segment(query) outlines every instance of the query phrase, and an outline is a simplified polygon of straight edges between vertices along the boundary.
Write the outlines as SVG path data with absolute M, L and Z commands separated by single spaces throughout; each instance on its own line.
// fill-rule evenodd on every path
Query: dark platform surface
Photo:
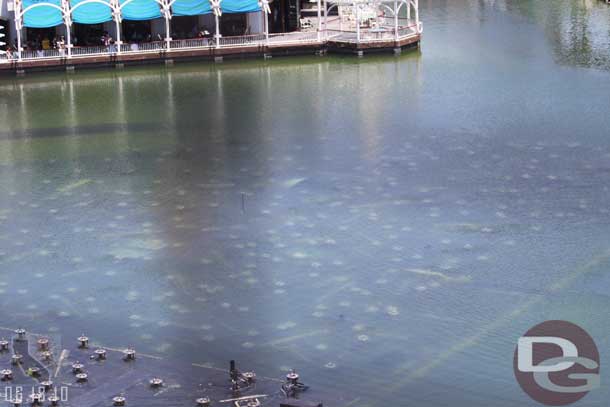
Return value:
M 23 340 L 13 338 L 11 349 L 0 353 L 0 369 L 10 368 L 13 372 L 13 379 L 0 382 L 0 400 L 8 401 L 20 398 L 27 402 L 29 395 L 39 392 L 43 381 L 52 380 L 53 389 L 45 392 L 46 399 L 54 394 L 62 399 L 60 405 L 68 407 L 100 407 L 112 405 L 112 398 L 120 395 L 127 399 L 126 405 L 141 406 L 195 406 L 197 398 L 208 397 L 214 406 L 225 405 L 233 407 L 235 403 L 222 400 L 259 395 L 267 396 L 259 398 L 262 406 L 274 406 L 313 407 L 321 404 L 318 400 L 324 397 L 331 406 L 340 404 L 342 398 L 322 389 L 310 389 L 298 395 L 298 399 L 289 399 L 280 391 L 283 380 L 279 378 L 258 377 L 252 386 L 242 387 L 236 394 L 232 391 L 228 370 L 193 364 L 186 369 L 176 370 L 176 363 L 151 355 L 136 355 L 136 360 L 126 360 L 122 349 L 107 348 L 107 358 L 102 360 L 95 357 L 94 352 L 97 347 L 93 344 L 86 348 L 80 348 L 75 340 L 71 345 L 63 344 L 57 335 L 51 340 L 50 350 L 53 355 L 49 361 L 43 362 L 35 341 L 42 336 L 29 334 Z M 75 362 L 84 365 L 81 371 L 89 374 L 86 382 L 79 382 L 72 367 Z M 16 353 L 24 355 L 20 366 L 11 365 L 11 355 Z M 33 366 L 41 369 L 40 377 L 31 377 L 27 372 Z M 152 387 L 149 381 L 157 377 L 164 381 L 161 387 Z

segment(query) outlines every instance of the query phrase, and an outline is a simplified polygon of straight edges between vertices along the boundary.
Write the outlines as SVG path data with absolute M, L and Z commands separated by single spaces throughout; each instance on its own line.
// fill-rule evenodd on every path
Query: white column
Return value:
M 321 14 L 321 6 L 322 8 L 321 1 L 319 0 L 317 0 L 317 13 L 318 25 L 317 32 L 318 30 L 317 36 L 317 40 L 320 41 L 321 39 L 321 25 L 322 21 Z
M 323 0 L 324 14 L 324 29 L 326 35 L 327 29 L 327 23 L 328 11 L 327 0 Z
M 22 59 L 22 55 L 21 48 L 22 50 L 21 40 L 21 36 L 22 30 L 20 26 L 17 30 L 17 50 L 18 60 L 21 61 Z
M 410 25 L 411 15 L 411 0 L 408 0 L 407 3 L 407 21 L 408 25 Z
M 357 5 L 355 5 L 356 9 L 356 27 L 357 39 L 357 43 L 360 43 L 360 36 L 361 38 L 360 31 L 360 16 L 361 18 L 360 7 Z
M 418 0 L 414 0 L 415 12 L 415 17 L 417 29 L 418 34 L 419 32 L 419 13 Z
M 171 43 L 172 37 L 171 39 L 171 34 L 170 17 L 171 19 L 169 7 L 167 7 L 164 11 L 165 20 L 166 26 L 166 34 L 165 38 L 166 44 L 166 50 L 169 51 L 170 49 Z
M 397 42 L 399 38 L 398 27 L 399 23 L 398 22 L 398 1 L 396 0 L 394 0 L 394 6 L 395 24 L 395 39 Z
M 17 57 L 20 62 L 22 59 L 21 45 L 22 39 L 21 40 L 22 31 L 23 16 L 22 13 L 22 4 L 21 0 L 15 0 L 14 5 L 14 14 L 15 28 L 17 39 Z M 9 46 L 11 44 L 6 44 Z
M 66 41 L 65 46 L 67 49 L 67 57 L 71 59 L 72 54 L 72 50 L 71 52 L 72 47 L 71 32 L 71 27 L 67 21 L 66 24 Z
M 68 0 L 63 0 L 61 1 L 63 12 L 62 10 L 64 22 L 66 34 L 64 45 L 67 52 L 67 58 L 71 58 L 72 54 L 72 45 L 71 30 L 72 22 L 71 17 L 70 5 Z
M 269 43 L 269 14 L 265 8 L 264 14 L 265 16 L 264 25 L 264 29 L 266 41 L 266 44 L 268 47 Z
M 111 0 L 113 16 L 115 21 L 116 33 L 116 39 L 115 43 L 117 47 L 117 54 L 121 54 L 121 44 L 122 46 L 121 37 L 121 24 L 122 18 L 119 0 Z
M 120 25 L 121 25 L 119 20 L 118 17 L 115 21 L 116 25 L 116 34 L 117 38 L 116 40 L 117 50 L 117 54 L 120 54 L 121 52 L 121 29 Z
M 215 33 L 216 43 L 216 48 L 220 48 L 220 35 L 219 18 L 218 13 L 215 13 L 215 29 L 216 35 Z

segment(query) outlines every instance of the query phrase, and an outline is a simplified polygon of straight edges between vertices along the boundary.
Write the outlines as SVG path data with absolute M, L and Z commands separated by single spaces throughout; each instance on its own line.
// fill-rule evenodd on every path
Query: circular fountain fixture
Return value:
M 116 406 L 124 406 L 126 402 L 126 401 L 125 397 L 121 396 L 117 396 L 112 399 L 113 401 L 113 405 Z
M 40 353 L 43 360 L 47 361 L 51 359 L 52 357 L 52 352 L 48 351 L 44 351 Z
M 43 399 L 44 399 L 44 395 L 40 393 L 34 393 L 29 396 L 29 400 L 30 400 L 32 406 L 37 406 L 42 405 Z
M 253 384 L 256 380 L 256 374 L 253 372 L 246 372 L 244 373 L 243 374 L 243 378 L 245 379 L 248 384 Z
M 77 339 L 79 343 L 79 347 L 82 348 L 87 348 L 89 344 L 89 338 L 83 334 L 79 337 Z
M 53 396 L 49 396 L 47 399 L 50 403 L 51 406 L 58 406 L 59 404 L 60 399 L 58 396 L 52 395 Z
M 135 349 L 131 348 L 128 348 L 123 351 L 124 357 L 124 358 L 126 361 L 135 360 L 136 356 L 136 352 Z
M 294 370 L 292 371 L 286 375 L 287 382 L 288 382 L 291 384 L 296 385 L 298 384 L 299 376 Z
M 77 361 L 76 362 L 72 364 L 72 369 L 73 373 L 81 373 L 84 367 L 84 365 Z
M 49 347 L 49 339 L 47 338 L 39 338 L 37 341 L 38 346 L 40 351 L 47 351 Z
M 27 370 L 32 377 L 39 377 L 40 375 L 40 368 L 36 367 L 31 367 Z
M 150 382 L 150 386 L 155 388 L 163 385 L 163 381 L 161 378 L 155 377 L 151 379 L 150 378 L 149 384 Z
M 11 356 L 11 361 L 13 365 L 18 365 L 22 363 L 23 357 L 21 354 L 15 354 Z
M 99 348 L 94 351 L 95 357 L 96 359 L 101 360 L 105 360 L 107 355 L 107 351 L 106 350 L 102 348 Z
M 201 397 L 203 398 L 198 398 L 196 401 L 198 407 L 209 407 L 211 406 L 211 402 L 209 398 L 207 397 Z
M 9 348 L 9 342 L 7 340 L 3 339 L 1 340 L 0 341 L 0 352 L 3 352 L 8 350 Z
M 13 374 L 12 370 L 8 369 L 4 369 L 0 371 L 0 373 L 1 379 L 4 381 L 12 380 Z
M 298 398 L 298 394 L 307 390 L 309 387 L 299 381 L 300 377 L 295 370 L 293 370 L 286 375 L 286 382 L 281 385 L 281 390 L 287 398 Z
M 45 381 L 40 382 L 40 384 L 44 389 L 46 391 L 52 390 L 53 382 L 49 380 L 45 380 Z
M 20 340 L 24 340 L 26 336 L 26 330 L 22 328 L 20 328 L 15 330 L 15 334 L 17 335 L 19 341 Z
M 83 373 L 85 372 L 76 374 L 76 376 L 77 382 L 82 383 L 87 382 L 88 378 L 88 377 L 87 373 Z

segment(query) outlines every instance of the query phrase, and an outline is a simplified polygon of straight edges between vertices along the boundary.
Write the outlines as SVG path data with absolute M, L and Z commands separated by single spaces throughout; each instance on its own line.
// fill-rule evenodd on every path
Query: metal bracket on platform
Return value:
M 256 381 L 256 374 L 253 372 L 246 372 L 242 373 L 236 368 L 236 364 L 234 360 L 230 360 L 230 366 L 229 373 L 231 384 L 231 391 L 234 396 L 239 396 L 242 391 L 249 389 L 253 387 Z
M 286 382 L 282 384 L 281 389 L 284 394 L 287 398 L 295 398 L 301 393 L 307 390 L 309 387 L 299 381 L 300 377 L 297 372 L 293 370 L 288 374 L 286 376 Z

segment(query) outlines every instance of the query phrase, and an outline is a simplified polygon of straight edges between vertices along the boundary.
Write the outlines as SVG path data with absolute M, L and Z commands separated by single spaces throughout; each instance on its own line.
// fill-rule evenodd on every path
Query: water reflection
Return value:
M 546 34 L 553 47 L 557 61 L 562 64 L 608 70 L 610 66 L 610 8 L 603 1 L 591 0 L 576 1 L 570 0 L 551 1 L 542 8 L 537 0 L 484 0 L 460 2 L 455 2 L 453 8 L 448 4 L 441 1 L 430 0 L 424 3 L 424 7 L 433 11 L 435 16 L 440 13 L 435 9 L 445 7 L 453 13 L 442 13 L 447 19 L 449 15 L 454 16 L 454 7 L 463 9 L 462 14 L 470 14 L 478 16 L 476 20 L 480 21 L 488 14 L 483 10 L 490 10 L 507 11 L 521 17 L 525 17 L 531 22 L 539 26 Z M 520 42 L 520 46 L 525 47 L 531 46 L 526 42 Z
M 340 327 L 347 318 L 328 315 L 328 303 L 341 291 L 354 288 L 355 280 L 346 274 L 336 276 L 311 270 L 343 266 L 350 256 L 333 254 L 333 231 L 321 225 L 333 216 L 323 210 L 311 212 L 308 205 L 332 204 L 332 192 L 318 183 L 316 173 L 329 175 L 336 187 L 349 195 L 351 188 L 334 166 L 345 167 L 347 157 L 365 150 L 372 164 L 380 158 L 382 135 L 371 132 L 384 118 L 381 112 L 366 119 L 339 120 L 347 108 L 364 113 L 387 101 L 381 94 L 390 91 L 395 83 L 413 78 L 412 72 L 399 69 L 399 59 L 390 58 L 377 63 L 321 60 L 265 64 L 225 65 L 221 69 L 208 66 L 197 72 L 187 67 L 161 72 L 87 73 L 1 86 L 6 100 L 19 101 L 3 106 L 8 128 L 2 134 L 2 209 L 4 286 L 9 295 L 26 295 L 32 299 L 25 310 L 5 298 L 5 325 L 28 323 L 32 330 L 62 332 L 71 336 L 83 330 L 103 343 L 122 343 L 134 337 L 147 352 L 176 356 L 178 365 L 189 367 L 191 362 L 223 365 L 227 355 L 248 360 L 257 368 L 275 376 L 298 364 L 311 374 L 321 369 L 331 372 L 350 358 L 350 349 L 341 350 L 338 342 L 352 337 L 351 330 Z M 355 139 L 343 158 L 337 159 L 336 150 L 343 151 L 343 135 L 353 132 Z M 395 77 L 359 88 L 358 80 L 386 75 Z M 210 349 L 193 360 L 192 356 L 202 342 Z M 345 90 L 334 94 L 325 93 L 329 84 Z M 361 342 L 369 337 L 357 326 Z M 345 69 L 350 75 L 334 75 Z M 320 384 L 327 377 L 318 373 Z M 336 357 L 325 356 L 332 349 Z

